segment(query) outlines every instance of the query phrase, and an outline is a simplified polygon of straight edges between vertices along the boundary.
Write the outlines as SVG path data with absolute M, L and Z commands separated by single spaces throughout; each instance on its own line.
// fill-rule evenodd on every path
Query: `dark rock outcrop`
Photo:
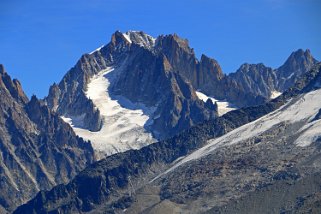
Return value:
M 20 83 L 16 80 L 11 80 L 10 76 L 5 72 L 3 66 L 0 64 L 0 92 L 1 96 L 0 105 L 0 184 L 0 206 L 9 211 L 33 197 L 40 190 L 49 189 L 57 184 L 67 182 L 94 160 L 93 150 L 90 144 L 75 135 L 71 127 L 67 124 L 63 122 L 57 114 L 52 113 L 50 109 L 34 96 L 29 101 L 22 89 Z

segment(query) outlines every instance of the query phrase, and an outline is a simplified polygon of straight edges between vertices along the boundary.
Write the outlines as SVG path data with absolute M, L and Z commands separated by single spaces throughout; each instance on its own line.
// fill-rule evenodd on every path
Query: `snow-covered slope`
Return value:
M 91 99 L 100 112 L 103 119 L 103 125 L 100 131 L 96 132 L 92 132 L 86 129 L 80 128 L 83 121 L 82 117 L 73 118 L 63 117 L 66 122 L 70 123 L 77 135 L 91 141 L 94 148 L 99 156 L 99 158 L 116 153 L 125 151 L 131 149 L 138 149 L 156 141 L 153 137 L 151 133 L 147 131 L 145 127 L 148 127 L 149 119 L 150 115 L 153 114 L 154 108 L 148 108 L 141 104 L 133 103 L 124 97 L 111 95 L 108 89 L 115 76 L 119 72 L 121 72 L 121 68 L 116 69 L 112 68 L 101 71 L 99 74 L 92 77 L 89 84 L 86 92 L 86 96 Z
M 299 137 L 295 142 L 296 145 L 299 146 L 303 147 L 308 146 L 313 142 L 315 142 L 319 139 L 321 138 L 321 120 L 319 119 L 320 120 L 313 121 L 307 124 L 300 129 L 301 134 L 302 133 Z
M 299 122 L 304 122 L 306 125 L 296 131 L 293 135 L 298 134 L 299 136 L 294 143 L 298 146 L 308 146 L 319 138 L 321 137 L 321 124 L 320 120 L 312 121 L 321 109 L 321 88 L 310 92 L 292 100 L 279 109 L 259 119 L 234 130 L 218 138 L 209 141 L 207 145 L 189 155 L 181 160 L 163 174 L 165 174 L 173 170 L 183 164 L 203 157 L 209 154 L 218 148 L 244 142 L 261 134 L 268 131 L 273 127 L 282 123 L 287 124 L 289 126 Z M 154 180 L 163 175 L 162 174 L 157 177 Z
M 203 100 L 205 103 L 209 98 L 214 103 L 216 102 L 218 106 L 218 113 L 220 117 L 228 112 L 236 109 L 232 104 L 226 101 L 220 101 L 212 97 L 210 97 L 199 91 L 196 91 L 196 93 L 199 99 Z

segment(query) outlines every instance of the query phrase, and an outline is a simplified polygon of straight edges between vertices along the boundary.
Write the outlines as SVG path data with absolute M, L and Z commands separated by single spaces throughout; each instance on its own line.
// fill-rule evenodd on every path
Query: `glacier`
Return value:
M 99 109 L 103 120 L 103 124 L 101 130 L 97 132 L 93 132 L 86 129 L 80 128 L 84 118 L 80 115 L 79 117 L 72 117 L 63 116 L 62 118 L 72 126 L 77 135 L 91 142 L 93 147 L 96 152 L 98 159 L 117 153 L 126 151 L 132 149 L 139 149 L 156 141 L 151 132 L 146 129 L 154 121 L 150 120 L 156 108 L 152 107 L 147 107 L 143 104 L 139 103 L 134 103 L 122 96 L 112 96 L 109 90 L 109 86 L 115 78 L 118 72 L 121 72 L 121 68 L 116 68 L 110 67 L 100 72 L 91 78 L 86 91 L 86 96 L 93 101 L 95 107 Z

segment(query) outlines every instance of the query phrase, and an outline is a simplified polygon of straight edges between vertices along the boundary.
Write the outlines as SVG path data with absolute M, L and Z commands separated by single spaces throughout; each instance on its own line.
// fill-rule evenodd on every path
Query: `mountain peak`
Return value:
M 135 44 L 146 48 L 151 48 L 155 45 L 155 41 L 156 39 L 151 36 L 147 34 L 142 31 L 133 31 L 131 30 L 124 33 L 117 31 L 112 35 L 112 40 L 111 38 L 112 43 L 116 45 L 120 43 L 123 43 L 127 45 Z
M 209 57 L 202 53 L 200 62 L 201 66 L 205 72 L 207 71 L 216 77 L 215 79 L 219 79 L 219 80 L 223 78 L 224 76 L 224 74 L 218 62 L 214 59 Z
M 262 63 L 254 64 L 244 63 L 244 65 L 243 63 L 237 71 L 238 72 L 247 73 L 254 70 L 260 70 L 268 68 L 270 68 L 266 66 Z
M 298 50 L 291 53 L 291 54 L 286 61 L 280 68 L 283 67 L 292 67 L 294 70 L 297 65 L 298 64 L 303 62 L 307 63 L 311 63 L 315 64 L 316 62 L 316 61 L 313 57 L 309 49 L 306 49 L 305 51 L 302 49 L 298 49 Z
M 1 63 L 0 66 L 0 88 L 3 88 L 4 90 L 9 92 L 11 96 L 17 100 L 17 102 L 25 103 L 28 102 L 28 99 L 24 92 L 23 93 L 22 87 L 19 81 L 15 79 L 12 80 L 10 76 L 6 73 L 4 66 Z
M 117 30 L 113 35 L 112 33 L 111 41 L 115 46 L 121 43 L 125 43 L 129 44 L 130 42 L 127 40 L 126 39 L 122 32 L 121 32 Z
M 299 59 L 300 57 L 304 57 L 308 59 L 313 59 L 313 57 L 310 50 L 308 49 L 307 49 L 304 51 L 303 49 L 299 49 L 296 51 L 292 52 L 289 58 L 290 60 L 293 56 L 295 59 Z
M 0 74 L 5 74 L 6 72 L 4 67 L 3 64 L 0 64 Z
M 189 53 L 194 53 L 193 50 L 194 49 L 191 49 L 189 45 L 189 41 L 180 37 L 175 33 L 174 34 L 162 35 L 161 35 L 158 37 L 156 42 L 157 46 L 161 46 L 170 47 L 178 46 L 178 47 L 183 49 L 186 51 L 191 52 Z
M 278 86 L 280 91 L 283 91 L 293 85 L 299 77 L 307 71 L 309 71 L 317 62 L 317 60 L 313 58 L 313 57 L 309 49 L 304 50 L 302 49 L 298 49 L 298 50 L 291 53 L 291 54 L 283 65 L 277 69 L 277 74 L 279 78 L 279 86 Z
M 291 75 L 294 71 L 300 73 L 300 74 L 307 70 L 309 70 L 311 69 L 313 65 L 317 63 L 317 60 L 313 58 L 313 57 L 309 49 L 305 50 L 305 51 L 302 49 L 298 49 L 298 50 L 291 53 L 291 55 L 290 55 L 282 66 L 278 68 L 279 72 L 279 73 L 283 74 L 284 77 Z

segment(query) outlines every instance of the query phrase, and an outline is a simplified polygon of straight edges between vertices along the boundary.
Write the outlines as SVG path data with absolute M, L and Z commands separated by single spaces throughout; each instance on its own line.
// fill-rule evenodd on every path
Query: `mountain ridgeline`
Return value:
M 215 99 L 227 101 L 237 108 L 262 104 L 289 88 L 297 80 L 317 63 L 308 50 L 299 50 L 291 54 L 283 66 L 276 69 L 269 68 L 262 64 L 244 64 L 234 73 L 225 75 L 217 61 L 204 55 L 198 61 L 193 50 L 189 45 L 188 40 L 180 38 L 176 34 L 156 37 L 156 39 L 142 32 L 132 31 L 125 33 L 117 31 L 112 36 L 110 43 L 88 54 L 83 55 L 77 63 L 63 78 L 61 82 L 50 87 L 49 94 L 45 100 L 50 109 L 69 119 L 74 126 L 81 129 L 75 129 L 76 133 L 88 140 L 93 141 L 95 150 L 109 155 L 132 148 L 136 149 L 137 141 L 141 147 L 157 141 L 171 137 L 197 124 L 216 118 L 218 114 L 218 105 L 209 98 L 206 102 L 199 99 L 197 91 Z M 131 106 L 142 105 L 150 110 L 146 113 L 143 109 L 143 114 L 148 116 L 147 122 L 142 125 L 143 132 L 150 133 L 154 139 L 146 141 L 139 139 L 138 134 L 131 134 L 140 128 L 135 126 L 132 131 L 121 132 L 115 139 L 125 146 L 112 146 L 116 149 L 105 151 L 100 147 L 95 146 L 97 142 L 88 131 L 102 133 L 103 127 L 109 121 L 120 131 L 124 125 L 124 121 L 119 121 L 118 116 L 109 117 L 89 94 L 90 84 L 94 78 L 109 69 L 113 69 L 111 73 L 101 76 L 111 84 L 105 86 L 111 100 L 117 100 L 123 108 L 138 110 L 142 108 Z M 119 97 L 124 98 L 131 103 L 130 108 L 119 101 Z M 102 108 L 111 108 L 107 101 Z M 129 140 L 123 140 L 124 136 L 131 136 Z

